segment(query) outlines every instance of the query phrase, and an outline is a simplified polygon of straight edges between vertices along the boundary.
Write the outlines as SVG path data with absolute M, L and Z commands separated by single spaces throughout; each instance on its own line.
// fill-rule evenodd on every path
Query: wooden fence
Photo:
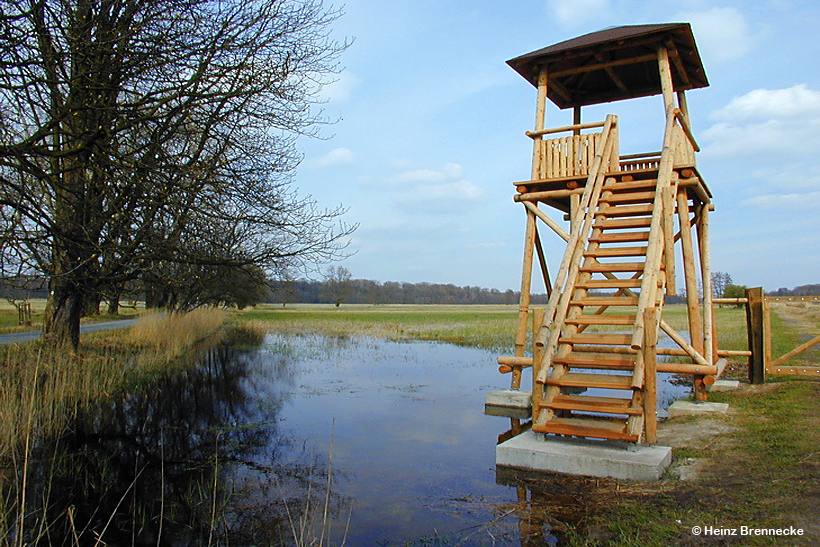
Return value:
M 814 337 L 775 359 L 772 354 L 771 331 L 771 313 L 769 307 L 769 302 L 820 302 L 820 296 L 786 297 L 766 297 L 761 287 L 746 289 L 746 298 L 735 298 L 715 299 L 714 302 L 720 304 L 745 304 L 747 316 L 747 330 L 749 349 L 751 353 L 749 360 L 749 379 L 751 383 L 758 384 L 765 383 L 765 374 L 798 375 L 820 377 L 820 363 L 813 366 L 783 366 L 791 359 L 816 345 L 820 344 L 820 335 Z

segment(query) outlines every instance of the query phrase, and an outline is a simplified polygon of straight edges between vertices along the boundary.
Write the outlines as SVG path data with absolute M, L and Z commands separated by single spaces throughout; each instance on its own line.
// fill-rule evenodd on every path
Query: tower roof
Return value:
M 542 66 L 548 69 L 548 96 L 560 109 L 659 94 L 661 89 L 657 58 L 657 48 L 664 46 L 668 49 L 672 70 L 672 80 L 675 91 L 705 87 L 709 85 L 689 23 L 671 23 L 625 26 L 609 28 L 564 41 L 507 61 L 509 65 L 535 86 Z

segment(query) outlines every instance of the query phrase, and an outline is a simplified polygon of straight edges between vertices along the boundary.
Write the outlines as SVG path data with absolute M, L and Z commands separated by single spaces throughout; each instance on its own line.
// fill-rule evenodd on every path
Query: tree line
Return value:
M 327 279 L 323 280 L 292 280 L 272 282 L 268 302 L 285 304 L 292 303 L 332 303 L 339 305 L 343 303 L 356 304 L 444 304 L 459 305 L 482 304 L 518 304 L 520 292 L 511 290 L 503 291 L 472 286 L 458 286 L 451 284 L 392 282 L 384 282 L 360 279 L 350 279 L 341 286 L 337 281 Z M 532 296 L 532 302 L 536 304 L 546 304 L 547 298 L 545 294 Z
M 340 257 L 352 228 L 340 223 L 341 208 L 326 210 L 294 191 L 289 182 L 300 159 L 294 144 L 297 136 L 312 135 L 323 121 L 317 98 L 322 83 L 338 71 L 335 60 L 345 46 L 329 38 L 329 27 L 339 13 L 324 9 L 320 0 L 261 0 L 253 3 L 215 0 L 40 0 L 28 2 L 0 0 L 0 197 L 0 279 L 48 278 L 48 300 L 43 336 L 54 343 L 79 345 L 79 318 L 107 301 L 113 309 L 125 294 L 143 293 L 147 304 L 178 309 L 225 300 L 236 279 L 243 288 L 254 287 L 256 294 L 229 295 L 249 301 L 259 298 L 268 278 L 285 268 L 305 263 L 323 263 Z

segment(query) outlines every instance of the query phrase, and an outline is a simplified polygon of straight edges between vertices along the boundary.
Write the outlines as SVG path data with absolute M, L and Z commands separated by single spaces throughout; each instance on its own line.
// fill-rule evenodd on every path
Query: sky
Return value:
M 697 158 L 699 171 L 712 193 L 716 209 L 710 218 L 712 270 L 729 273 L 735 283 L 770 290 L 820 282 L 820 71 L 818 67 L 820 4 L 814 0 L 773 0 L 741 1 L 521 0 L 516 2 L 433 0 L 348 0 L 332 32 L 338 40 L 354 40 L 339 59 L 341 71 L 323 91 L 325 116 L 338 121 L 320 130 L 324 138 L 298 141 L 304 158 L 294 178 L 298 190 L 328 208 L 342 205 L 348 209 L 342 220 L 358 226 L 347 249 L 352 255 L 340 263 L 356 278 L 384 281 L 448 283 L 506 290 L 520 288 L 525 222 L 524 207 L 513 202 L 514 182 L 529 179 L 532 145 L 523 132 L 534 129 L 536 89 L 505 64 L 507 60 L 561 41 L 613 26 L 655 23 L 690 22 L 711 87 L 687 92 L 693 131 L 702 149 Z M 583 108 L 583 121 L 602 121 L 608 112 L 619 115 L 622 154 L 660 150 L 663 133 L 663 108 L 661 96 Z M 556 270 L 565 244 L 544 226 L 543 237 L 551 270 Z M 548 104 L 546 127 L 571 124 L 572 112 Z

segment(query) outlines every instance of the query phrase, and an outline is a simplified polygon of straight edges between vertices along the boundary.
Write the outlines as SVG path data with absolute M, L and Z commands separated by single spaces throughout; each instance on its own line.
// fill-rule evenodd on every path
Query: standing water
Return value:
M 119 396 L 97 403 L 80 417 L 73 433 L 40 450 L 34 462 L 29 498 L 49 501 L 40 519 L 52 523 L 46 533 L 53 543 L 59 537 L 102 535 L 109 544 L 253 544 L 442 545 L 551 544 L 589 508 L 585 498 L 590 482 L 553 479 L 547 492 L 513 487 L 495 468 L 495 441 L 509 427 L 509 420 L 483 415 L 484 393 L 503 387 L 505 380 L 494 367 L 495 352 L 431 342 L 397 342 L 365 337 L 286 336 L 270 333 L 259 348 L 245 351 L 214 350 L 194 366 L 152 377 Z M 659 409 L 685 394 L 688 389 L 664 380 L 659 383 Z M 537 499 L 547 511 L 538 518 L 531 511 Z M 36 522 L 29 522 L 25 536 L 32 540 Z

